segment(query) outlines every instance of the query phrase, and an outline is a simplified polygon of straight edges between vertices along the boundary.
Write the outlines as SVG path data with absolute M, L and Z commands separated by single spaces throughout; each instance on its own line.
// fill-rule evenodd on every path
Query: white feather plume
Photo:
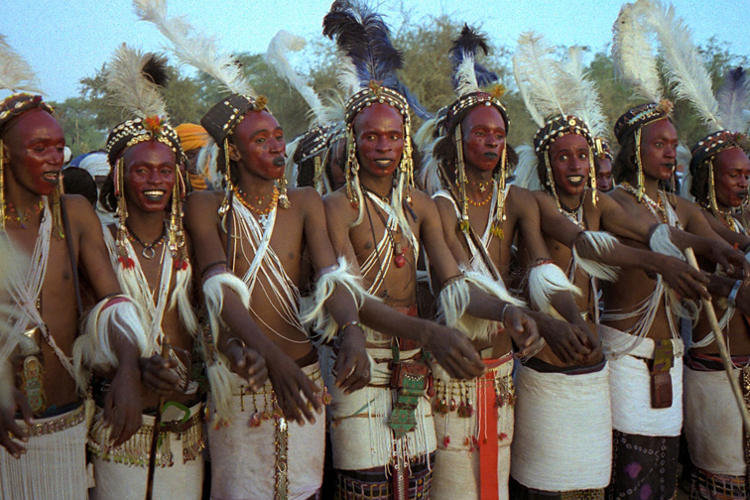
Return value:
M 613 27 L 613 43 L 611 52 L 616 76 L 623 81 L 634 88 L 635 93 L 651 102 L 660 102 L 663 94 L 657 65 L 657 61 L 650 43 L 644 32 L 642 22 L 644 6 L 636 4 L 629 3 L 623 5 Z
M 37 87 L 38 84 L 36 76 L 30 66 L 6 41 L 5 36 L 0 34 L 0 89 L 6 89 L 14 92 L 23 91 L 37 93 L 41 93 Z
M 123 43 L 115 52 L 112 60 L 107 66 L 105 77 L 105 85 L 108 91 L 113 94 L 115 103 L 126 111 L 142 118 L 157 115 L 163 118 L 167 117 L 166 105 L 160 93 L 158 86 L 143 74 L 143 68 L 153 55 L 127 46 Z
M 543 40 L 542 36 L 532 32 L 526 32 L 519 37 L 518 46 L 513 58 L 513 66 L 514 76 L 528 111 L 539 127 L 543 126 L 547 116 L 555 114 L 565 114 L 565 108 L 561 100 L 568 90 L 558 88 L 557 78 L 561 72 L 560 63 L 554 59 L 554 50 Z
M 743 132 L 747 131 L 750 120 L 750 80 L 740 67 L 727 75 L 727 80 L 717 92 L 716 97 L 719 107 L 719 114 L 725 129 L 739 132 Z M 740 76 L 736 75 L 735 71 L 740 71 Z
M 572 109 L 567 109 L 568 113 L 576 115 L 585 122 L 593 137 L 603 137 L 607 135 L 608 129 L 606 118 L 602 112 L 600 97 L 595 84 L 586 74 L 582 59 L 582 51 L 580 47 L 575 46 L 568 49 L 568 56 L 562 67 L 569 77 L 571 85 L 568 90 L 576 102 Z
M 350 57 L 338 49 L 336 58 L 338 62 L 336 74 L 337 78 L 338 86 L 344 96 L 350 96 L 360 90 L 362 86 L 356 66 Z
M 463 51 L 463 57 L 459 65 L 456 70 L 455 76 L 457 84 L 455 91 L 458 96 L 461 97 L 467 94 L 480 91 L 475 69 L 475 64 L 474 55 L 468 51 Z
M 655 32 L 659 41 L 660 53 L 664 61 L 665 75 L 677 98 L 689 101 L 694 107 L 702 119 L 710 126 L 716 129 L 725 128 L 718 116 L 718 104 L 713 94 L 711 78 L 706 69 L 704 61 L 691 39 L 691 31 L 681 18 L 676 16 L 673 6 L 664 4 L 658 0 L 638 0 L 638 4 L 643 4 L 645 12 L 650 14 L 645 18 L 648 24 Z
M 221 53 L 217 47 L 215 39 L 198 32 L 182 17 L 167 18 L 167 0 L 132 0 L 139 19 L 153 23 L 159 30 L 171 43 L 170 49 L 180 62 L 190 65 L 210 75 L 226 88 L 229 92 L 254 97 L 256 94 L 235 58 L 229 54 Z
M 532 191 L 542 190 L 537 170 L 538 159 L 533 147 L 525 143 L 514 148 L 518 156 L 518 163 L 514 171 L 514 178 L 510 183 L 514 185 Z
M 313 114 L 315 123 L 320 124 L 326 123 L 323 120 L 326 116 L 321 99 L 315 91 L 309 84 L 306 79 L 294 70 L 288 60 L 287 53 L 291 51 L 296 52 L 302 50 L 306 43 L 304 38 L 295 35 L 285 30 L 280 30 L 272 39 L 268 47 L 265 57 L 268 64 L 274 68 L 280 76 L 286 80 L 296 89 L 306 102 L 310 108 Z

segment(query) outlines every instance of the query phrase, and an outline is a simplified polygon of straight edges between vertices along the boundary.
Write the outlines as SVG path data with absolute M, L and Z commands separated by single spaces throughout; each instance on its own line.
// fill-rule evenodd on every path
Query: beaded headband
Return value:
M 537 154 L 548 151 L 552 143 L 558 138 L 564 135 L 572 133 L 579 135 L 585 138 L 590 147 L 594 148 L 594 141 L 586 124 L 579 118 L 573 115 L 555 115 L 547 119 L 543 127 L 539 128 L 534 137 L 534 147 Z
M 383 86 L 376 82 L 371 82 L 368 86 L 358 91 L 347 100 L 345 107 L 345 124 L 351 124 L 356 116 L 364 109 L 370 106 L 374 103 L 385 103 L 398 110 L 402 115 L 407 123 L 410 123 L 409 112 L 409 105 L 405 96 L 399 92 L 389 87 Z
M 610 147 L 609 142 L 606 138 L 598 136 L 594 138 L 594 152 L 597 158 L 606 158 L 612 161 L 613 159 L 613 155 Z
M 498 91 L 497 93 L 477 92 L 472 92 L 461 97 L 452 103 L 447 109 L 447 111 L 443 117 L 439 119 L 437 126 L 448 130 L 455 126 L 454 122 L 457 116 L 461 115 L 463 111 L 481 104 L 488 106 L 494 106 L 501 114 L 505 123 L 506 133 L 509 131 L 510 122 L 506 108 L 500 100 L 503 91 Z
M 673 105 L 671 101 L 665 99 L 657 103 L 648 103 L 636 106 L 631 108 L 618 118 L 614 127 L 614 133 L 619 143 L 622 144 L 627 136 L 635 130 L 655 121 L 668 117 L 671 112 Z
M 263 96 L 254 97 L 238 94 L 231 94 L 213 106 L 203 117 L 200 121 L 201 124 L 218 145 L 222 145 L 227 137 L 232 134 L 236 127 L 248 111 L 261 111 L 267 109 L 267 98 Z
M 124 150 L 141 142 L 154 141 L 162 143 L 171 149 L 176 157 L 177 163 L 181 163 L 185 156 L 177 132 L 159 116 L 150 117 L 129 119 L 115 126 L 108 135 L 105 146 L 110 165 L 114 165 Z
M 9 122 L 14 118 L 23 114 L 28 111 L 35 109 L 41 109 L 51 114 L 55 111 L 50 105 L 43 101 L 42 96 L 23 93 L 17 93 L 5 98 L 0 104 L 0 131 L 2 131 Z

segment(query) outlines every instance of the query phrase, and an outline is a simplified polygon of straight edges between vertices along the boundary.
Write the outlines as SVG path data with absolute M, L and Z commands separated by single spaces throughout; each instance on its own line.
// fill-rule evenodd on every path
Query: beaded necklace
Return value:
M 261 208 L 254 206 L 247 201 L 247 195 L 240 187 L 235 185 L 233 189 L 238 201 L 252 213 L 255 215 L 262 216 L 268 215 L 277 205 L 279 198 L 279 190 L 275 185 L 272 193 L 271 198 L 265 207 Z M 262 197 L 256 196 L 255 200 L 258 205 L 262 205 L 263 200 L 265 196 Z
M 667 217 L 666 210 L 664 206 L 660 190 L 658 193 L 658 200 L 656 201 L 651 198 L 644 192 L 640 201 L 638 199 L 638 191 L 629 183 L 626 181 L 619 184 L 618 186 L 635 197 L 637 202 L 644 204 L 651 213 L 658 219 L 667 224 Z
M 24 212 L 23 216 L 17 213 L 15 206 L 10 202 L 6 202 L 6 206 L 5 221 L 12 221 L 19 225 L 21 229 L 26 229 L 29 222 L 30 222 L 32 215 L 39 215 L 42 211 L 44 206 L 41 198 L 35 207 L 30 208 Z
M 153 259 L 156 253 L 156 248 L 163 243 L 166 233 L 166 229 L 165 225 L 162 225 L 162 231 L 159 237 L 151 243 L 146 243 L 138 237 L 136 233 L 132 230 L 126 222 L 125 225 L 125 231 L 128 238 L 131 242 L 135 241 L 142 246 L 141 255 L 148 260 Z

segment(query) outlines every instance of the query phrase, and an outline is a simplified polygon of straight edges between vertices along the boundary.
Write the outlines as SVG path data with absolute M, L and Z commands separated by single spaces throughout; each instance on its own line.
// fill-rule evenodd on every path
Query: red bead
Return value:
M 456 411 L 457 407 L 457 403 L 456 403 L 455 399 L 451 398 L 450 403 L 450 407 L 449 405 L 450 411 Z
M 450 437 L 446 435 L 443 439 L 443 445 L 446 449 L 450 443 Z
M 397 268 L 401 268 L 405 266 L 406 262 L 406 260 L 403 254 L 398 254 L 394 256 L 394 262 Z
M 249 421 L 249 426 L 254 428 L 260 426 L 262 422 L 262 420 L 260 416 L 256 411 L 251 417 Z
M 499 438 L 500 442 L 501 441 L 508 438 L 508 436 L 507 434 L 503 432 L 504 433 L 500 433 Z

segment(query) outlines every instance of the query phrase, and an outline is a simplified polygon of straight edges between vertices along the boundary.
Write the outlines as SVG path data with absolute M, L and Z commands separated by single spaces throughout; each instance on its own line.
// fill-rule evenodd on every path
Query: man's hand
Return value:
M 370 365 L 366 350 L 365 334 L 358 325 L 353 325 L 339 332 L 337 339 L 341 344 L 334 348 L 336 359 L 333 369 L 333 373 L 336 377 L 336 385 L 347 394 L 363 388 L 370 382 Z
M 140 390 L 141 384 L 140 372 L 134 363 L 119 366 L 111 383 L 110 388 L 105 397 L 103 413 L 104 423 L 110 427 L 110 437 L 112 441 L 112 446 L 118 446 L 126 441 L 139 429 L 142 423 L 142 403 Z
M 553 352 L 565 364 L 579 364 L 590 357 L 593 351 L 599 348 L 599 340 L 590 330 L 587 324 L 582 321 L 574 323 L 558 320 L 546 314 L 538 312 L 527 312 L 533 317 L 537 324 L 542 336 Z
M 17 459 L 27 450 L 13 438 L 26 442 L 28 438 L 25 430 L 19 426 L 14 417 L 16 410 L 20 409 L 24 421 L 27 425 L 31 425 L 32 412 L 29 406 L 25 396 L 20 390 L 12 387 L 12 394 L 14 403 L 10 408 L 0 409 L 0 446 L 4 447 L 13 457 Z
M 687 263 L 676 258 L 654 253 L 654 257 L 659 260 L 657 267 L 658 271 L 666 282 L 680 297 L 698 301 L 702 298 L 710 298 L 710 295 L 706 287 L 709 282 L 708 276 L 704 273 L 693 268 Z
M 230 363 L 231 370 L 247 381 L 250 388 L 254 391 L 260 391 L 268 378 L 268 372 L 265 360 L 254 350 L 247 348 L 241 340 L 234 338 L 224 346 L 224 352 Z
M 315 423 L 315 417 L 313 411 L 308 405 L 309 402 L 319 415 L 323 408 L 321 393 L 321 389 L 308 378 L 291 358 L 279 351 L 267 356 L 266 363 L 268 374 L 275 392 L 278 405 L 286 418 L 291 421 L 295 421 L 300 425 L 304 425 L 305 419 L 311 423 Z
M 540 335 L 535 321 L 520 308 L 507 303 L 503 315 L 503 324 L 505 329 L 511 336 L 516 345 L 520 350 L 517 356 L 523 358 L 531 357 L 538 353 L 545 345 L 545 341 Z
M 484 366 L 478 353 L 468 338 L 458 330 L 429 321 L 421 321 L 424 327 L 423 336 L 424 340 L 423 347 L 433 355 L 437 361 L 448 373 L 452 378 L 461 379 L 470 379 L 480 376 L 484 371 Z
M 143 384 L 146 388 L 154 391 L 161 396 L 167 396 L 177 391 L 181 384 L 180 378 L 173 369 L 176 367 L 176 361 L 171 359 L 165 359 L 159 355 L 154 355 L 148 358 L 140 358 L 139 362 Z
M 727 244 L 710 245 L 711 250 L 711 254 L 710 258 L 715 262 L 721 265 L 729 275 L 737 279 L 742 279 L 746 276 L 750 276 L 750 265 L 741 251 Z

